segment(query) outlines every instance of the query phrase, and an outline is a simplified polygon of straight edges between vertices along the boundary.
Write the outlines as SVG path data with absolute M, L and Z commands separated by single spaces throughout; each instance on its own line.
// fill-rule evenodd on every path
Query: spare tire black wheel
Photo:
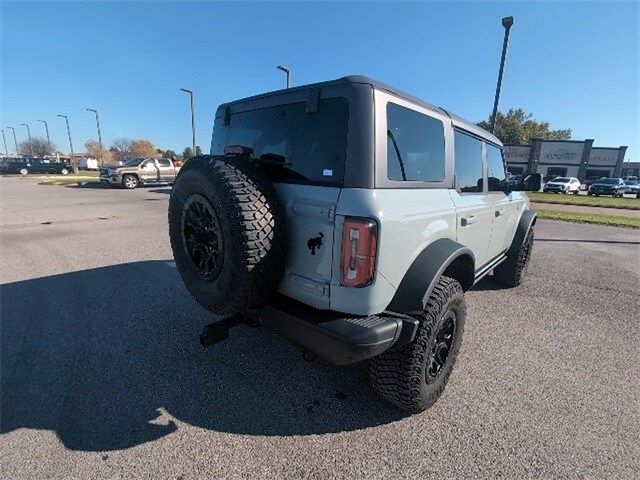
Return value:
M 168 212 L 170 240 L 176 265 L 189 292 L 202 305 L 214 314 L 231 315 L 263 303 L 273 294 L 283 275 L 286 259 L 286 215 L 275 189 L 265 173 L 250 159 L 238 157 L 212 156 L 193 157 L 180 171 L 171 192 Z

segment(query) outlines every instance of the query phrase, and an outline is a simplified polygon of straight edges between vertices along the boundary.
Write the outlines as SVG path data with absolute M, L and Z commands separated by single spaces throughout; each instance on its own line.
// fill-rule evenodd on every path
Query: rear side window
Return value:
M 461 192 L 483 192 L 483 175 L 482 142 L 476 138 L 456 130 L 454 134 L 455 154 L 455 167 L 456 183 Z
M 387 176 L 389 180 L 435 182 L 444 180 L 445 170 L 444 126 L 441 121 L 407 108 L 391 103 L 387 103 Z
M 157 161 L 159 166 L 162 167 L 170 167 L 171 165 L 170 161 L 167 159 L 158 159 Z
M 504 191 L 506 177 L 504 164 L 501 150 L 493 145 L 486 144 L 487 152 L 488 182 L 488 191 Z
M 219 119 L 216 120 L 212 145 L 212 153 L 222 154 L 227 145 L 242 145 L 253 149 L 255 158 L 262 157 L 271 161 L 272 165 L 267 168 L 267 172 L 272 179 L 291 182 L 333 184 L 340 185 L 343 181 L 347 139 L 348 103 L 345 98 L 329 98 L 320 100 L 318 113 L 306 113 L 306 102 L 269 107 L 242 112 L 231 115 L 230 125 L 225 127 Z M 274 158 L 281 162 L 281 166 L 273 167 Z

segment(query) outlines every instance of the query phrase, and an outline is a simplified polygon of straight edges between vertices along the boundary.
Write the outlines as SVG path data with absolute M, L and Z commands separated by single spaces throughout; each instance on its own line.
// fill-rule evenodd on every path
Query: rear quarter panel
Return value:
M 334 249 L 334 275 L 331 284 L 331 309 L 349 313 L 365 315 L 379 313 L 386 309 L 409 266 L 426 246 L 440 238 L 456 238 L 455 224 L 456 218 L 455 209 L 447 189 L 342 189 L 336 212 L 336 221 Z M 362 288 L 341 287 L 339 277 L 340 267 L 342 223 L 347 216 L 357 216 L 373 218 L 378 222 L 379 230 L 375 281 L 369 286 Z

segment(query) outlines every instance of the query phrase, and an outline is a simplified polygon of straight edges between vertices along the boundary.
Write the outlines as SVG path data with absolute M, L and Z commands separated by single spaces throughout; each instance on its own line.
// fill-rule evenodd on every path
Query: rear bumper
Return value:
M 271 304 L 244 312 L 250 317 L 260 322 L 263 326 L 311 351 L 337 365 L 352 364 L 375 356 L 413 340 L 418 326 L 418 320 L 408 316 L 389 312 L 368 316 L 348 316 L 335 312 L 319 310 L 296 301 L 278 296 Z

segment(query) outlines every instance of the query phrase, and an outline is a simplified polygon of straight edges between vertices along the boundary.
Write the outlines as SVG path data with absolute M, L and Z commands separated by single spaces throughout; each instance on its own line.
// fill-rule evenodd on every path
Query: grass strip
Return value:
M 589 206 L 607 208 L 616 208 L 634 210 L 640 210 L 640 199 L 634 198 L 594 197 L 596 196 L 558 194 L 548 193 L 527 193 L 530 200 L 534 202 L 539 202 L 566 205 L 572 205 Z
M 535 210 L 539 218 L 556 220 L 579 223 L 596 224 L 640 229 L 640 218 L 636 217 L 630 217 L 602 214 L 596 214 L 577 212 L 570 212 L 542 209 L 544 210 Z

